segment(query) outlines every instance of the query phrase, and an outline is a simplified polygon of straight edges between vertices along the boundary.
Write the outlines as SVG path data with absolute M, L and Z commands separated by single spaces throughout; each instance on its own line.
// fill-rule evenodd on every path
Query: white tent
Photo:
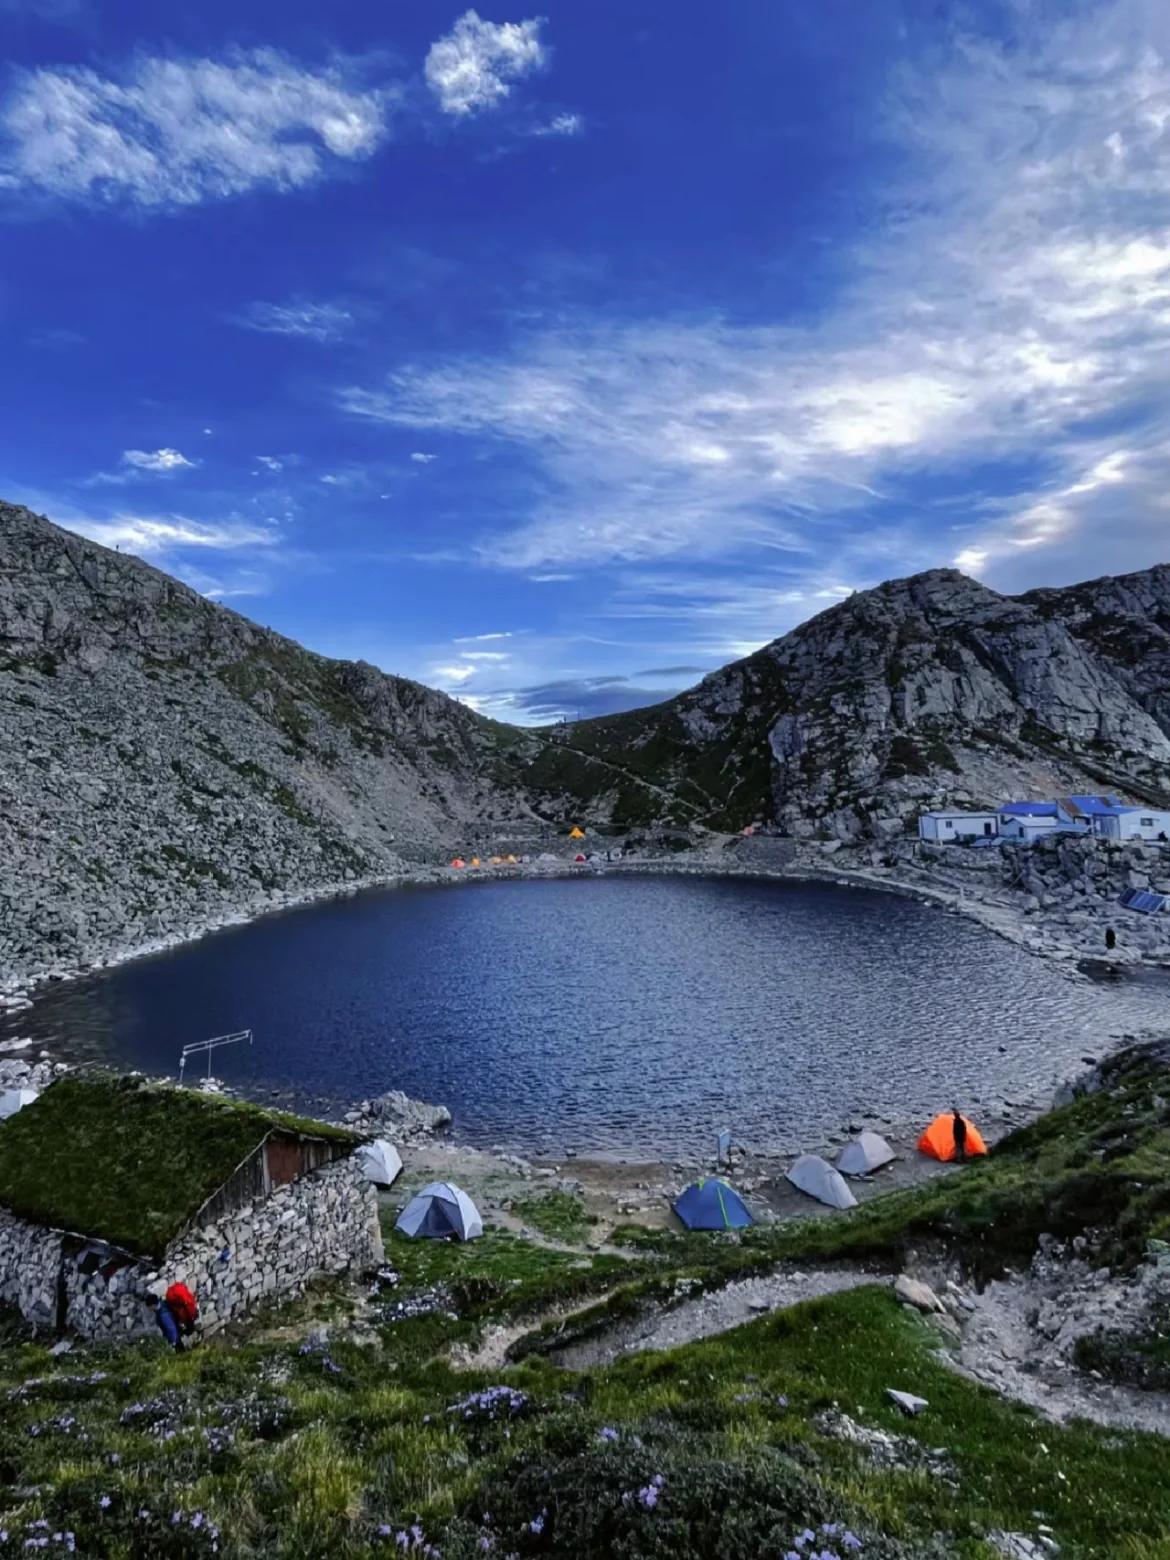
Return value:
M 843 1148 L 836 1161 L 836 1168 L 845 1175 L 858 1176 L 867 1175 L 896 1159 L 895 1151 L 883 1137 L 867 1129 Z
M 435 1238 L 455 1237 L 460 1240 L 469 1240 L 483 1234 L 482 1218 L 469 1196 L 461 1189 L 451 1183 L 431 1183 L 422 1189 L 404 1208 L 397 1221 L 396 1228 L 408 1236 Z
M 363 1145 L 358 1149 L 356 1158 L 367 1179 L 378 1185 L 390 1187 L 401 1172 L 403 1167 L 401 1158 L 395 1146 L 386 1139 L 377 1139 L 370 1143 Z
M 0 1120 L 10 1117 L 26 1106 L 34 1102 L 38 1097 L 38 1091 L 30 1088 L 17 1088 L 4 1091 L 0 1096 Z
M 857 1206 L 857 1200 L 838 1171 L 819 1155 L 806 1154 L 799 1157 L 787 1173 L 787 1179 L 800 1190 L 830 1206 L 845 1209 Z

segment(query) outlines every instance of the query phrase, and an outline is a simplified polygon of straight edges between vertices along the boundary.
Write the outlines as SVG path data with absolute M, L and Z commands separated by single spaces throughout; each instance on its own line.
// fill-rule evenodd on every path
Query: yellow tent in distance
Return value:
M 571 830 L 568 837 L 574 840 L 579 840 L 585 837 L 584 831 L 577 826 L 574 826 Z

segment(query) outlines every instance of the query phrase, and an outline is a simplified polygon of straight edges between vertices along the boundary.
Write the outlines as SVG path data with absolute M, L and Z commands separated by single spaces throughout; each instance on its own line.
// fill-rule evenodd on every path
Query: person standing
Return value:
M 960 1110 L 956 1107 L 953 1112 L 953 1130 L 955 1150 L 955 1158 L 959 1161 L 965 1161 L 967 1144 L 967 1123 Z

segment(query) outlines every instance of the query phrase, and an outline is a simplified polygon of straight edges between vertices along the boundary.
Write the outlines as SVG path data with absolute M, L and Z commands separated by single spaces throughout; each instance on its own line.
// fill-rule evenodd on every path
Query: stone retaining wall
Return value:
M 251 1309 L 260 1299 L 293 1296 L 315 1275 L 358 1271 L 381 1262 L 383 1255 L 375 1192 L 353 1159 L 341 1160 L 290 1183 L 209 1226 L 194 1230 L 173 1242 L 161 1267 L 130 1261 L 107 1276 L 105 1266 L 88 1275 L 79 1270 L 75 1246 L 65 1256 L 66 1326 L 86 1337 L 122 1337 L 153 1330 L 155 1324 L 146 1291 L 156 1280 L 186 1283 L 197 1295 L 204 1332 L 214 1331 Z M 57 1275 L 68 1238 L 26 1223 L 0 1210 L 0 1298 L 15 1304 L 37 1326 L 53 1327 L 56 1316 Z
M 24 1317 L 38 1326 L 55 1327 L 57 1313 L 57 1287 L 61 1266 L 64 1238 L 60 1233 L 29 1224 L 0 1208 L 0 1300 L 18 1308 Z

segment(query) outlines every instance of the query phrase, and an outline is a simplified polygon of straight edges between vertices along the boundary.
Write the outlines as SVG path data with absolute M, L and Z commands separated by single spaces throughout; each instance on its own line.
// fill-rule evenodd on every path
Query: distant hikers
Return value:
M 168 1287 L 163 1297 L 157 1301 L 156 1322 L 168 1344 L 177 1352 L 184 1352 L 183 1338 L 193 1335 L 198 1315 L 198 1304 L 191 1290 L 183 1283 L 174 1283 Z
M 1107 950 L 1111 951 L 1115 949 L 1117 940 L 1116 930 L 1111 926 L 1106 928 L 1105 935 L 1105 945 Z
M 967 1123 L 960 1110 L 956 1107 L 953 1111 L 953 1128 L 955 1152 L 955 1158 L 960 1161 L 965 1160 L 967 1149 Z

